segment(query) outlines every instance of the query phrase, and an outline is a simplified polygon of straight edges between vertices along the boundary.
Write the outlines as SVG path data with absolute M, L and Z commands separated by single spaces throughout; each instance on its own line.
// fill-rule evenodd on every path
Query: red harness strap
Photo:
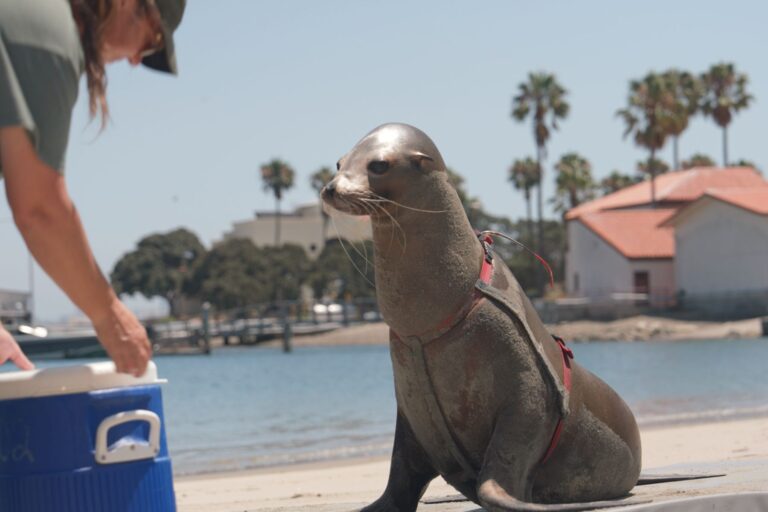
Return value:
M 572 385 L 571 382 L 571 368 L 570 359 L 574 358 L 572 350 L 568 348 L 563 339 L 557 336 L 553 335 L 553 337 L 560 347 L 563 357 L 563 382 L 567 392 L 570 393 Z M 557 424 L 549 445 L 547 450 L 541 460 L 541 463 L 546 462 L 554 451 L 559 441 L 564 424 L 562 416 L 561 416 Z
M 439 323 L 437 327 L 419 335 L 421 337 L 431 338 L 441 333 L 450 328 L 461 320 L 472 310 L 482 297 L 482 295 L 474 286 L 471 296 L 465 305 Z M 483 245 L 484 252 L 479 279 L 486 284 L 490 284 L 493 271 L 492 254 L 489 247 L 492 243 L 492 238 L 487 235 L 480 240 Z
M 475 288 L 469 301 L 461 308 L 443 320 L 437 327 L 418 336 L 433 339 L 460 321 L 472 310 L 482 297 L 481 293 Z M 484 254 L 479 279 L 486 284 L 490 284 L 493 272 L 493 268 L 491 247 L 494 239 L 488 233 L 480 233 L 479 238 L 483 246 Z M 572 351 L 560 337 L 552 335 L 560 347 L 563 355 L 563 381 L 566 391 L 570 394 L 571 386 L 571 368 L 570 361 L 574 356 Z M 562 416 L 558 421 L 547 450 L 540 462 L 545 462 L 554 451 L 559 441 L 564 424 Z

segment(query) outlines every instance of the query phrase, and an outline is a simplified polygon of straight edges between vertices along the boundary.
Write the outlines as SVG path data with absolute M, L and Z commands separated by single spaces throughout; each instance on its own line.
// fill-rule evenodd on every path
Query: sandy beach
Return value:
M 336 510 L 351 510 L 377 498 L 385 486 L 389 468 L 389 458 L 337 461 L 307 465 L 271 468 L 240 472 L 177 477 L 175 486 L 179 510 L 183 512 L 226 512 Z M 703 468 L 704 472 L 710 472 L 720 464 L 731 465 L 768 459 L 768 418 L 755 418 L 733 421 L 644 429 L 642 433 L 644 473 L 660 468 Z M 441 479 L 436 479 L 429 488 L 424 498 L 452 495 L 457 493 Z M 764 489 L 768 483 L 768 471 L 761 488 L 749 489 L 755 482 L 721 485 L 718 492 L 733 492 Z M 476 510 L 477 506 L 469 503 L 446 505 L 421 505 L 419 510 Z M 665 492 L 689 495 L 712 492 L 711 486 L 699 490 L 675 489 L 675 484 L 664 484 Z M 652 496 L 654 486 L 646 486 Z

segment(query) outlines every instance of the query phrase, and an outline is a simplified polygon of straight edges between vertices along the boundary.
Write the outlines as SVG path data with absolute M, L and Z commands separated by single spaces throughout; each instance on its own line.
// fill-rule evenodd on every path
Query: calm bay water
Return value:
M 390 453 L 395 419 L 395 401 L 388 347 L 381 346 L 297 348 L 291 355 L 271 348 L 232 348 L 215 350 L 212 356 L 172 356 L 156 358 L 160 376 L 169 380 L 163 391 L 167 432 L 175 469 L 178 474 L 227 470 L 366 455 Z M 641 343 L 593 343 L 573 345 L 577 360 L 615 388 L 632 407 L 642 425 L 768 414 L 768 379 L 764 379 L 768 354 L 768 339 Z M 40 362 L 41 367 L 82 362 L 86 361 Z

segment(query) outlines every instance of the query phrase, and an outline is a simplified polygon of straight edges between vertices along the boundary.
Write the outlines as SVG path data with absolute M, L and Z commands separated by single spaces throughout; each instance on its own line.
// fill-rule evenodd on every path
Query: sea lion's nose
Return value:
M 323 189 L 322 189 L 321 194 L 324 198 L 325 197 L 329 198 L 334 196 L 336 188 L 335 189 L 335 184 L 332 180 L 331 182 L 327 183 Z

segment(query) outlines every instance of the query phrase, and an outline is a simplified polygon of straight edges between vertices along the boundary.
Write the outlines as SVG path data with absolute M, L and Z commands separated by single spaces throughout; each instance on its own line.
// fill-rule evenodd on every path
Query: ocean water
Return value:
M 176 474 L 219 471 L 390 453 L 395 421 L 395 402 L 388 346 L 298 347 L 290 355 L 273 348 L 229 348 L 215 350 L 212 356 L 169 356 L 156 358 L 160 376 L 169 380 L 163 391 L 167 435 Z M 642 425 L 768 415 L 768 381 L 765 377 L 768 358 L 768 339 L 736 340 L 635 343 L 594 342 L 572 345 L 578 362 L 604 379 L 629 403 Z M 86 361 L 40 361 L 40 367 L 81 363 Z

